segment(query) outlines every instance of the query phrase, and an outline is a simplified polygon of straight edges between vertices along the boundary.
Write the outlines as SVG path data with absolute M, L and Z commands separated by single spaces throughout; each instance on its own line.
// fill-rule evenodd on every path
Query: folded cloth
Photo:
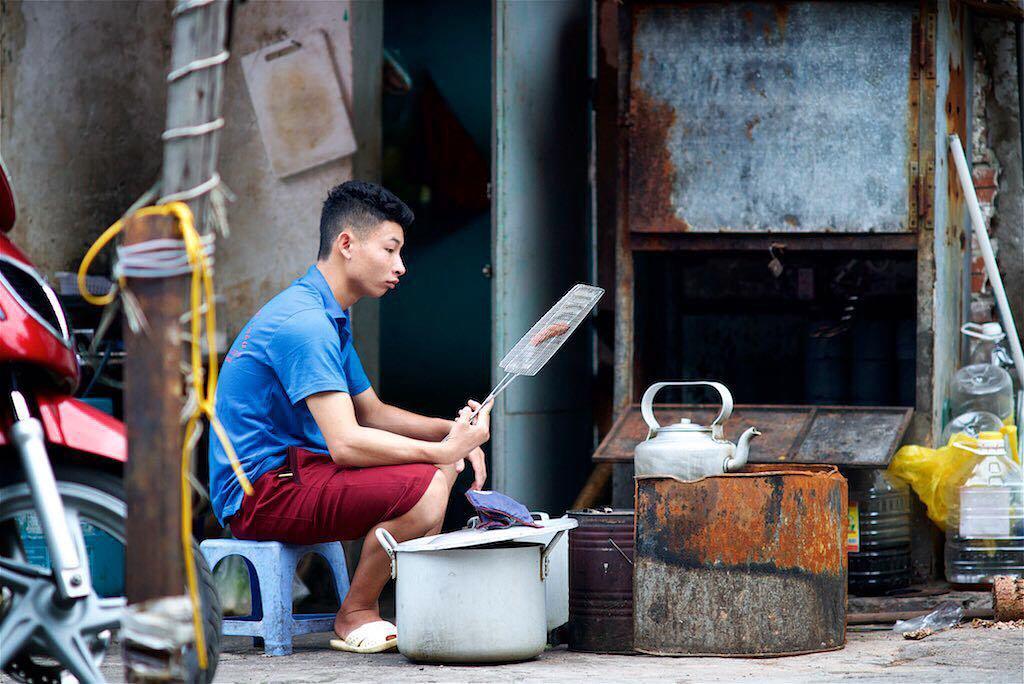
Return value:
M 502 529 L 514 526 L 526 526 L 538 528 L 542 526 L 534 522 L 528 509 L 521 503 L 499 492 L 486 490 L 480 491 L 468 490 L 465 495 L 478 514 L 480 522 L 475 529 Z

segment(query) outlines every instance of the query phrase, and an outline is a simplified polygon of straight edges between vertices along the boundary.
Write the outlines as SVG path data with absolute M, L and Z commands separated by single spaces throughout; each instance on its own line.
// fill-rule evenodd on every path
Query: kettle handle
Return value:
M 712 423 L 712 426 L 718 426 L 730 417 L 733 409 L 733 398 L 729 389 L 721 383 L 710 381 L 668 381 L 655 383 L 646 390 L 641 401 L 641 413 L 645 421 L 652 432 L 656 432 L 660 427 L 653 412 L 653 400 L 658 391 L 669 386 L 710 386 L 717 390 L 722 400 L 722 408 L 718 415 Z

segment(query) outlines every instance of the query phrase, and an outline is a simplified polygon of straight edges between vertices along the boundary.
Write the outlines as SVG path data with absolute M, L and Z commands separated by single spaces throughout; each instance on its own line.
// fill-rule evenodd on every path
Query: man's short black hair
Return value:
M 345 228 L 350 228 L 360 237 L 364 237 L 378 227 L 381 222 L 390 221 L 397 223 L 406 231 L 413 223 L 414 215 L 411 209 L 395 195 L 386 189 L 374 183 L 352 180 L 341 184 L 333 188 L 324 202 L 321 215 L 320 226 L 319 260 L 329 257 L 333 243 Z

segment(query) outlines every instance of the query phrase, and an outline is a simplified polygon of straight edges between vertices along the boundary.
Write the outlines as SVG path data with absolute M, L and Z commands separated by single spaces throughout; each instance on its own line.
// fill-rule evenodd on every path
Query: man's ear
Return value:
M 351 259 L 352 255 L 352 251 L 351 251 L 353 239 L 351 234 L 347 229 L 342 231 L 336 239 L 335 244 L 336 248 L 345 259 Z

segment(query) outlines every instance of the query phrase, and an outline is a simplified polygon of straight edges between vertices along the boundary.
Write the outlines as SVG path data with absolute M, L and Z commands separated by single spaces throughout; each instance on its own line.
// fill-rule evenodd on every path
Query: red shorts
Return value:
M 358 468 L 348 468 L 337 465 L 326 455 L 293 447 L 288 450 L 287 465 L 264 474 L 253 484 L 254 494 L 244 496 L 239 511 L 229 519 L 230 530 L 237 539 L 280 542 L 303 545 L 361 538 L 377 525 L 405 514 L 421 499 L 438 470 L 434 465 L 424 463 Z

